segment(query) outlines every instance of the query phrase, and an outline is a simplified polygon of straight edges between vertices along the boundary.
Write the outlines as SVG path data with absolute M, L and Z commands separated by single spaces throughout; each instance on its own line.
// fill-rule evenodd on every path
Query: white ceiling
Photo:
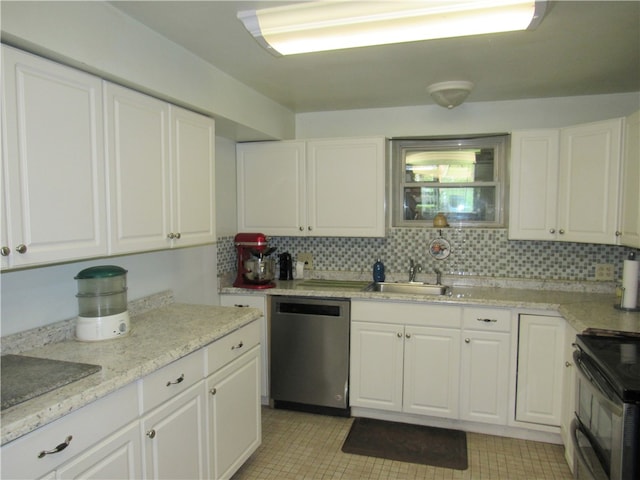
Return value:
M 420 42 L 281 57 L 272 56 L 254 40 L 236 17 L 236 12 L 260 5 L 265 7 L 266 1 L 113 1 L 114 6 L 242 82 L 295 112 L 319 111 L 432 104 L 425 88 L 432 83 L 449 80 L 470 80 L 476 86 L 466 101 L 475 102 L 614 93 L 640 91 L 640 1 L 571 1 L 549 2 L 542 22 L 535 30 Z

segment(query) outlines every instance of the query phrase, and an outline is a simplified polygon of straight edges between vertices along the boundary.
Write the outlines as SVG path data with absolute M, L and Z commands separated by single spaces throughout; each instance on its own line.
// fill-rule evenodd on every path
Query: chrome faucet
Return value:
M 436 275 L 436 285 L 441 285 L 442 273 L 442 271 L 436 267 L 435 269 L 434 267 L 434 272 Z
M 416 274 L 422 270 L 422 266 L 419 264 L 415 264 L 414 260 L 410 258 L 409 277 L 409 282 L 415 282 Z

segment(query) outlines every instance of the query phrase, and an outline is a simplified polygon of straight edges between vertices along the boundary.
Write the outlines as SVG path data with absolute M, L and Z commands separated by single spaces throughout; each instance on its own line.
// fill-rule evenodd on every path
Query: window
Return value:
M 440 212 L 444 213 L 452 226 L 473 226 L 494 227 L 503 226 L 507 135 L 461 139 L 392 139 L 393 156 L 394 192 L 393 204 L 394 226 L 431 226 L 434 216 Z

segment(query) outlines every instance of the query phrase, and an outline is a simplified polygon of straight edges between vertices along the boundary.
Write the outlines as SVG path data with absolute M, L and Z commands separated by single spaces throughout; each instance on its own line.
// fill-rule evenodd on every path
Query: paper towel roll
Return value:
M 638 285 L 638 277 L 640 261 L 635 260 L 624 260 L 622 284 L 623 289 L 623 295 L 621 305 L 622 308 L 626 308 L 633 309 L 637 307 Z

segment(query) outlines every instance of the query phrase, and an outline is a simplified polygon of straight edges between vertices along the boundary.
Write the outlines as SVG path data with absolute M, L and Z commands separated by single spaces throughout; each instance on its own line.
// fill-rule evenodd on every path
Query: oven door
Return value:
M 571 424 L 571 436 L 573 444 L 575 457 L 574 474 L 574 479 L 579 480 L 610 480 L 605 471 L 593 445 L 590 440 L 586 431 L 576 417 Z
M 624 423 L 624 404 L 611 389 L 599 370 L 588 357 L 577 350 L 574 354 L 575 365 L 577 366 L 576 417 L 575 424 L 572 428 L 574 444 L 578 466 L 577 473 L 582 472 L 583 477 L 577 476 L 577 478 L 617 480 L 622 480 L 623 448 L 622 444 Z

